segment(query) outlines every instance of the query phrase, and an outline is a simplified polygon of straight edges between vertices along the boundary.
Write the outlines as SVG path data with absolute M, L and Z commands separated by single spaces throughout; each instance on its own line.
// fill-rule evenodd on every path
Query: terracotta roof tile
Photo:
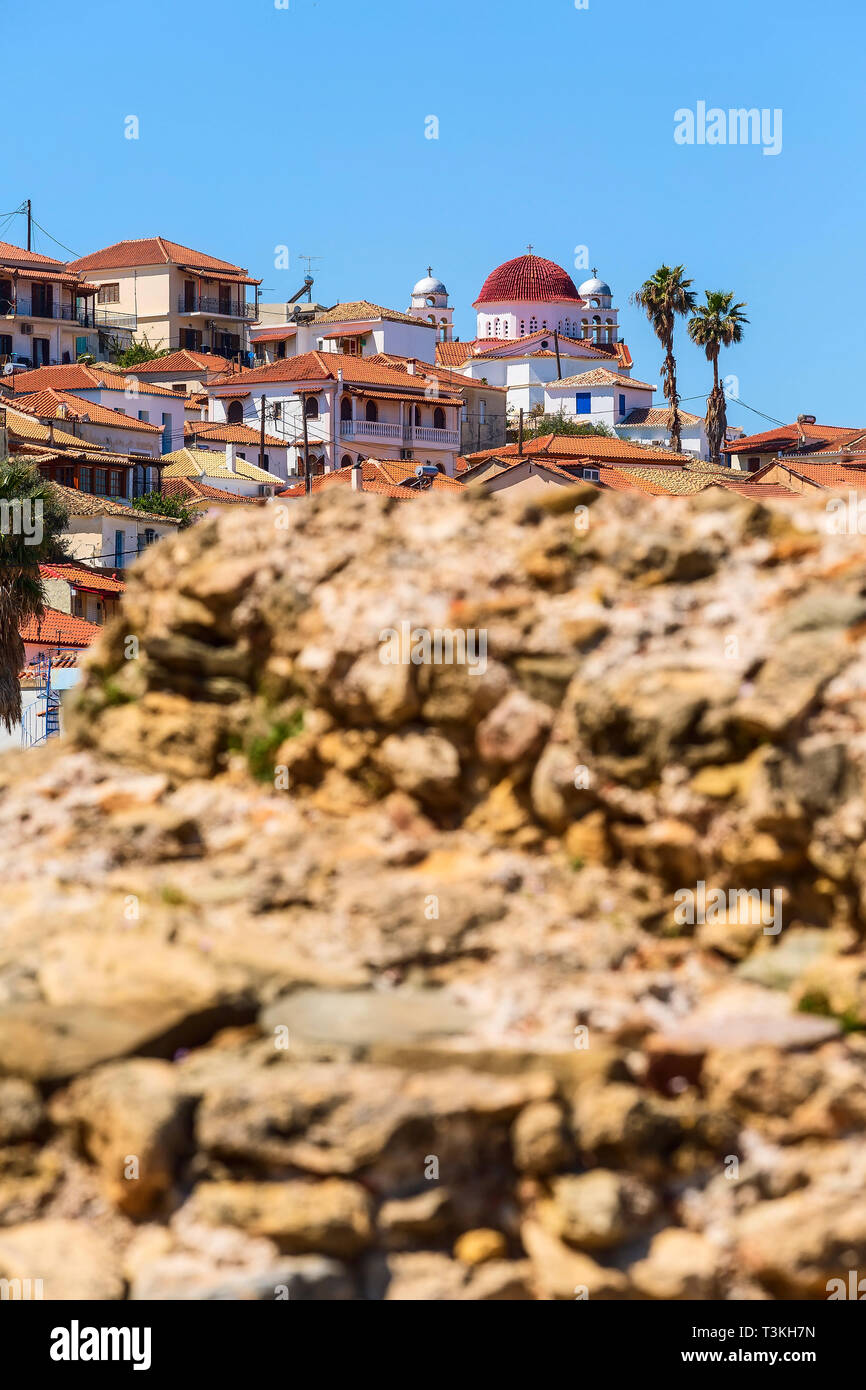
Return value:
M 21 637 L 26 642 L 53 645 L 84 647 L 89 646 L 101 632 L 101 626 L 52 608 L 46 608 L 41 617 L 30 617 L 19 629 Z
M 610 370 L 609 368 L 600 367 L 572 376 L 554 381 L 546 385 L 547 389 L 588 386 L 609 386 L 639 390 L 655 391 L 657 387 Z
M 37 392 L 16 398 L 16 403 L 43 418 L 88 420 L 92 423 L 160 435 L 163 427 L 145 421 L 76 396 L 72 393 L 54 388 L 45 388 Z M 62 414 L 62 406 L 67 414 Z
M 233 272 L 237 275 L 246 276 L 245 268 L 221 260 L 161 237 L 151 237 L 120 241 L 69 263 L 70 268 L 79 271 L 91 271 L 173 263 L 205 270 Z M 248 283 L 261 283 L 253 280 Z
M 313 322 L 315 326 L 349 322 L 385 320 L 410 324 L 435 330 L 435 326 L 411 315 L 369 302 L 363 301 L 342 302 L 315 318 Z
M 240 443 L 258 446 L 260 442 L 260 431 L 253 427 L 236 424 L 187 420 L 184 424 L 184 438 L 188 441 L 212 440 L 224 443 Z M 267 447 L 287 447 L 287 441 L 266 433 L 264 442 Z
M 126 587 L 124 582 L 118 579 L 107 570 L 92 569 L 76 563 L 58 562 L 57 563 L 40 565 L 40 572 L 46 577 L 66 580 L 71 585 L 78 588 L 115 595 L 123 593 Z
M 231 360 L 219 355 L 192 351 L 188 349 L 182 349 L 137 366 L 134 372 L 138 378 L 165 373 L 169 374 L 198 373 L 204 371 L 215 374 L 228 372 L 232 365 Z

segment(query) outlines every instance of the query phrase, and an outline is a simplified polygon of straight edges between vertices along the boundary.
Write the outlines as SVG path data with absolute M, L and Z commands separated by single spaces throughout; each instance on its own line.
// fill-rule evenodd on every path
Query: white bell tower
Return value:
M 413 317 L 436 326 L 438 339 L 442 341 L 451 341 L 453 332 L 453 311 L 448 302 L 448 291 L 442 281 L 432 275 L 432 267 L 428 267 L 427 276 L 418 281 L 412 291 L 410 305 L 407 312 Z

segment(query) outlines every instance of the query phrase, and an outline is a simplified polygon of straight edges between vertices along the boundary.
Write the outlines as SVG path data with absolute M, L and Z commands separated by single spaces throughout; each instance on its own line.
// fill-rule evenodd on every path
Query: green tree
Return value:
M 21 720 L 21 691 L 18 677 L 24 662 L 24 645 L 19 629 L 31 617 L 44 614 L 46 597 L 39 564 L 65 558 L 67 554 L 63 536 L 68 519 L 68 512 L 55 488 L 30 463 L 18 458 L 0 460 L 0 720 L 9 731 Z
M 681 265 L 673 267 L 662 265 L 631 298 L 632 302 L 644 309 L 647 317 L 665 353 L 661 370 L 664 395 L 670 407 L 670 444 L 679 453 L 681 446 L 681 427 L 676 376 L 676 361 L 673 351 L 675 318 L 692 313 L 697 298 L 690 288 L 692 280 L 685 278 L 685 268 Z
M 181 499 L 156 491 L 151 491 L 133 500 L 132 506 L 136 509 L 180 520 L 182 530 L 191 525 L 194 519 L 194 513 Z
M 128 348 L 116 354 L 116 362 L 120 367 L 129 369 L 141 364 L 164 357 L 169 354 L 169 349 L 157 349 L 150 345 L 146 334 L 141 341 L 135 342 Z
M 733 303 L 733 292 L 705 291 L 705 303 L 697 306 L 688 324 L 688 333 L 693 342 L 704 349 L 706 357 L 713 367 L 713 387 L 707 399 L 706 426 L 710 458 L 714 462 L 719 462 L 721 446 L 725 440 L 727 425 L 725 391 L 720 382 L 718 363 L 721 349 L 742 341 L 743 327 L 749 322 L 742 312 L 747 305 L 743 302 Z
M 556 413 L 531 416 L 531 427 L 528 437 L 537 437 L 551 433 L 574 436 L 592 436 L 615 437 L 614 432 L 605 425 L 586 422 L 579 422 L 566 416 L 563 411 Z

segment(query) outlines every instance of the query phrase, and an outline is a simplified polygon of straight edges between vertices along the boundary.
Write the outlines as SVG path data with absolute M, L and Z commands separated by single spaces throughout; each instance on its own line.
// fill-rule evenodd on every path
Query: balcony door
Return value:
M 184 293 L 183 297 L 184 305 L 184 312 L 193 312 L 196 307 L 196 282 L 192 280 L 184 280 Z
M 6 315 L 12 311 L 13 301 L 13 290 L 12 279 L 0 279 L 0 314 Z
M 31 293 L 31 312 L 33 317 L 46 317 L 51 318 L 53 314 L 53 286 L 33 281 Z

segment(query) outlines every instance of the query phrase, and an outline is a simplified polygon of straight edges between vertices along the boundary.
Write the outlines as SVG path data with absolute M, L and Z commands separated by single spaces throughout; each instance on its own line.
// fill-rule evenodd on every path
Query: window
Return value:
M 86 608 L 84 596 L 76 592 L 72 597 L 71 611 L 72 616 L 83 619 L 86 617 Z
M 13 350 L 13 342 L 12 335 L 0 334 L 0 355 L 7 356 L 11 355 Z
M 525 321 L 521 319 L 519 328 L 520 336 L 525 336 Z
M 149 422 L 149 411 L 143 410 L 139 410 L 137 413 L 139 420 L 145 422 Z
M 435 429 L 445 430 L 446 426 L 446 417 L 444 408 L 438 405 L 434 410 L 433 421 L 433 425 Z
M 307 396 L 305 403 L 305 413 L 308 418 L 319 418 L 319 407 L 317 399 L 313 396 Z
M 146 528 L 144 535 L 146 545 L 151 545 L 156 541 L 157 537 L 156 531 L 151 528 Z
M 529 330 L 531 335 L 538 331 L 537 330 L 537 319 L 533 316 L 530 320 Z
M 413 408 L 413 412 L 414 424 L 416 427 L 420 427 L 422 423 L 421 408 L 416 404 Z
M 486 335 L 488 338 L 492 336 L 492 325 L 491 320 L 487 320 Z
M 468 420 L 468 402 L 464 399 L 461 410 L 461 421 L 465 424 Z
M 276 359 L 284 359 L 286 355 L 286 345 L 284 341 L 279 341 L 276 346 Z M 257 353 L 257 358 L 261 355 Z
M 748 470 L 753 472 L 758 470 L 762 464 L 759 456 L 758 456 L 748 458 Z
M 624 417 L 626 414 L 626 399 L 625 394 L 619 394 L 619 413 L 620 417 Z
M 378 422 L 378 408 L 375 401 L 367 401 L 365 408 L 365 419 L 369 422 Z
M 343 455 L 341 461 L 341 468 L 352 468 L 352 458 L 348 455 Z
M 592 467 L 585 467 L 583 470 L 583 478 L 586 480 L 597 482 L 599 481 L 599 469 Z
M 260 466 L 266 471 L 269 471 L 269 455 L 265 453 L 262 455 L 261 464 Z
M 90 467 L 81 467 L 79 470 L 79 490 L 86 492 L 90 492 L 91 486 L 91 471 Z
M 109 479 L 110 497 L 118 497 L 122 495 L 122 485 L 123 475 L 121 471 L 117 470 L 110 470 Z
M 122 568 L 124 564 L 125 534 L 124 530 L 116 530 L 114 534 L 114 565 Z
M 587 392 L 580 392 L 576 394 L 576 402 L 575 409 L 577 415 L 586 415 L 591 413 L 592 406 L 591 401 L 591 393 Z
M 227 422 L 230 424 L 239 424 L 243 423 L 243 405 L 241 401 L 237 400 L 230 401 L 227 411 Z
M 486 399 L 481 399 L 478 403 L 479 423 L 483 425 L 486 421 Z
M 99 304 L 118 303 L 120 298 L 119 291 L 119 282 L 103 284 L 99 289 L 97 299 Z
M 106 496 L 107 476 L 106 469 L 96 468 L 93 470 L 94 492 L 95 495 L 102 496 Z
M 340 417 L 341 421 L 351 421 L 352 417 L 352 406 L 351 397 L 343 396 L 340 403 Z

